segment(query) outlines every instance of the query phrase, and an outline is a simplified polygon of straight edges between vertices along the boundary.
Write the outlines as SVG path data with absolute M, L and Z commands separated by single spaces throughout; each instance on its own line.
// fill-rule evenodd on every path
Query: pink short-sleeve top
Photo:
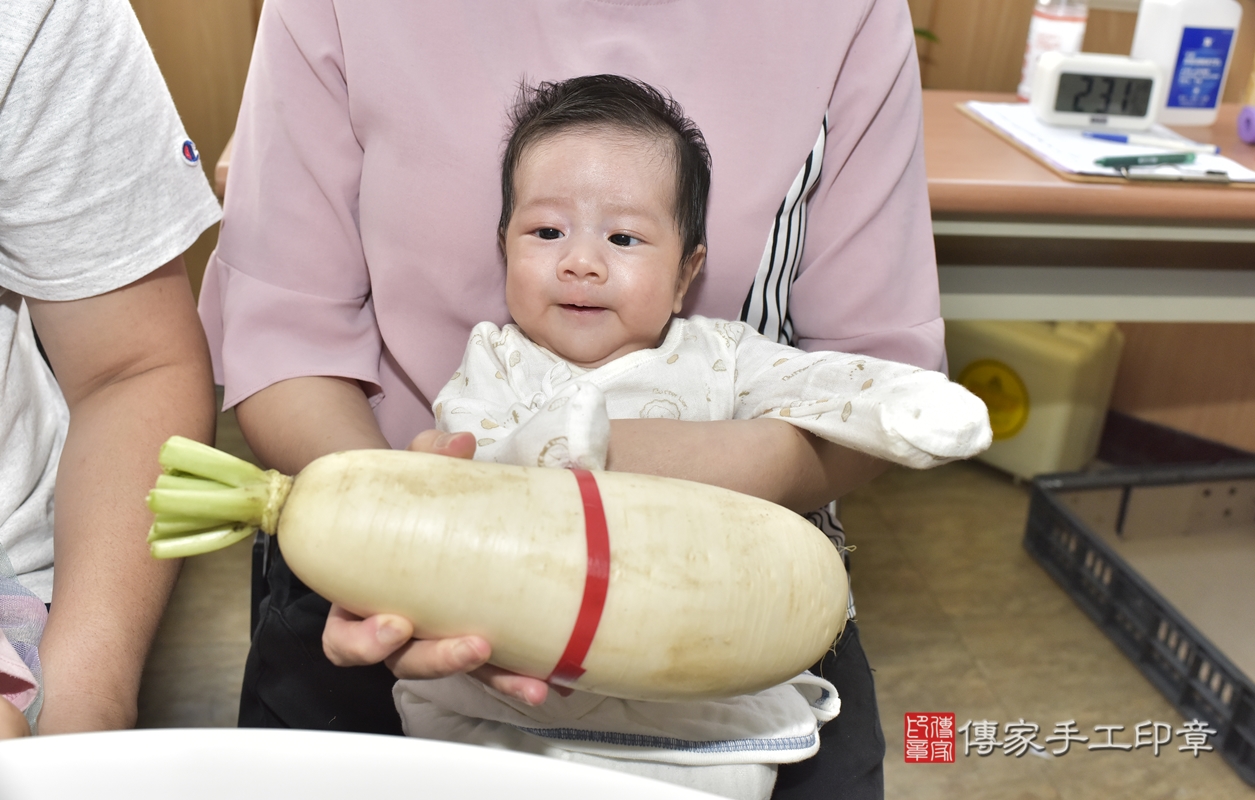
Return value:
M 805 348 L 860 352 L 937 369 L 943 362 L 943 337 L 923 159 L 919 76 L 906 0 L 481 0 L 465 3 L 394 0 L 268 0 L 264 7 L 236 133 L 220 243 L 208 267 L 199 303 L 227 406 L 288 377 L 327 375 L 356 379 L 367 387 L 384 434 L 397 447 L 432 425 L 430 403 L 459 363 L 469 331 L 480 320 L 505 324 L 504 269 L 495 239 L 506 116 L 521 83 L 608 72 L 639 78 L 671 93 L 704 132 L 713 160 L 706 269 L 687 299 L 686 313 L 741 319 Z

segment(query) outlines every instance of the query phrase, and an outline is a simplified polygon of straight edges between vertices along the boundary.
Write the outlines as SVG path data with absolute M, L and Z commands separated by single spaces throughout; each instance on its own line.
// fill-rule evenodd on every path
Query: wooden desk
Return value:
M 926 90 L 924 94 L 925 153 L 942 292 L 942 315 L 951 319 L 1077 319 L 1135 321 L 1208 321 L 1255 322 L 1255 190 L 1208 186 L 1083 183 L 1064 178 L 958 111 L 955 104 L 968 99 L 1011 101 L 1011 95 Z M 1237 105 L 1224 106 L 1214 127 L 1178 129 L 1195 140 L 1219 144 L 1223 154 L 1255 170 L 1255 148 L 1236 138 Z

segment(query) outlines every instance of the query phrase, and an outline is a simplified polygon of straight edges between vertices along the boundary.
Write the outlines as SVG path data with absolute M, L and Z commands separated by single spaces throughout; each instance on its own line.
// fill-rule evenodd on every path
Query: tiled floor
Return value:
M 959 725 L 969 720 L 1038 723 L 1038 744 L 1054 733 L 1055 724 L 1072 719 L 1093 744 L 1107 739 L 1094 726 L 1124 725 L 1115 742 L 1132 742 L 1134 727 L 1145 720 L 1168 722 L 1177 730 L 1184 720 L 1021 548 L 1029 493 L 1003 474 L 977 463 L 951 465 L 927 472 L 894 471 L 844 500 L 843 518 L 854 546 L 852 574 L 863 642 L 876 675 L 881 717 L 887 739 L 886 794 L 889 798 L 986 798 L 1084 800 L 1091 798 L 1201 799 L 1255 798 L 1255 793 L 1214 752 L 1195 757 L 1177 751 L 1178 738 L 1156 758 L 1149 747 L 1134 751 L 1090 750 L 1081 742 L 1064 755 L 961 755 L 954 764 L 906 764 L 902 715 L 909 712 L 954 712 Z M 140 710 L 142 727 L 231 726 L 234 721 L 240 671 L 247 648 L 249 547 L 241 544 L 225 552 L 188 561 L 146 670 Z M 244 446 L 230 416 L 220 424 L 219 446 L 239 453 Z
M 1061 756 L 958 755 L 957 764 L 906 764 L 903 750 L 905 712 L 953 711 L 959 726 L 968 720 L 1039 724 L 1038 744 L 1055 733 L 1055 724 L 1073 719 L 1092 744 L 1107 741 L 1093 726 L 1125 725 L 1113 741 L 1133 742 L 1135 726 L 1146 720 L 1168 722 L 1178 731 L 1184 720 L 1021 547 L 1027 512 L 1028 488 L 981 464 L 965 462 L 926 472 L 892 471 L 845 502 L 842 517 L 856 545 L 852 573 L 863 640 L 876 675 L 881 717 L 889 747 L 885 763 L 887 797 L 933 798 L 1253 798 L 1255 794 L 1215 753 L 1178 753 L 1179 737 L 1156 758 L 1150 749 L 1089 751 L 1083 742 Z

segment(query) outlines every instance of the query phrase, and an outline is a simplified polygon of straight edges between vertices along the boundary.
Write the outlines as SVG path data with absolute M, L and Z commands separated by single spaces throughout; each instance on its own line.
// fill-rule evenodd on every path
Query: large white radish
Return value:
M 252 525 L 277 534 L 283 555 L 293 572 L 319 594 L 359 614 L 393 612 L 412 620 L 423 637 L 481 634 L 492 644 L 492 663 L 506 669 L 601 694 L 634 699 L 671 700 L 737 695 L 779 684 L 819 660 L 846 623 L 847 581 L 840 555 L 825 536 L 798 515 L 766 501 L 711 486 L 643 475 L 518 467 L 399 451 L 352 451 L 319 458 L 293 479 L 244 464 L 191 502 L 193 474 L 224 473 L 220 468 L 201 469 L 179 453 L 209 450 L 215 463 L 234 458 L 184 440 L 162 449 L 167 472 L 148 498 L 157 518 L 151 538 L 154 556 L 174 557 L 213 548 L 205 546 L 247 537 Z M 214 513 L 218 509 L 251 504 L 251 515 Z M 188 519 L 204 521 L 208 533 L 189 530 Z

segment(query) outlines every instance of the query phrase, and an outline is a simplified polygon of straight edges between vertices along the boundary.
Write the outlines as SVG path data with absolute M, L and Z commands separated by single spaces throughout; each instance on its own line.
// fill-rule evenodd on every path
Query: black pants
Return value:
M 270 547 L 265 577 L 269 592 L 260 602 L 257 623 L 246 664 L 239 719 L 240 727 L 297 728 L 401 735 L 400 721 L 390 694 L 396 679 L 383 665 L 342 669 L 331 664 L 322 652 L 321 637 L 330 604 L 295 578 L 274 546 Z M 773 798 L 784 800 L 884 798 L 882 765 L 885 749 L 871 672 L 859 641 L 857 626 L 851 621 L 837 646 L 811 669 L 836 685 L 842 702 L 840 715 L 822 728 L 819 754 L 801 763 L 781 765 Z

